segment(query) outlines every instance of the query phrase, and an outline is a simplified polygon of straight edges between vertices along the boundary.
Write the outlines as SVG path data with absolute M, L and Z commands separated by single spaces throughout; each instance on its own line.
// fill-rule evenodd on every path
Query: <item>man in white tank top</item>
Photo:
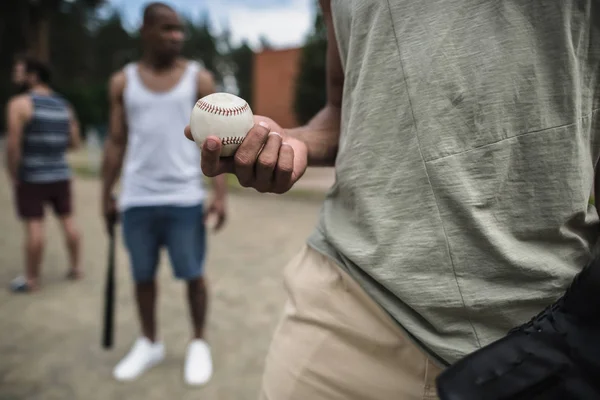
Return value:
M 106 143 L 103 167 L 103 212 L 107 222 L 115 220 L 118 212 L 122 220 L 124 240 L 130 257 L 142 333 L 129 353 L 114 369 L 114 377 L 119 380 L 133 380 L 164 358 L 164 344 L 158 339 L 155 323 L 156 284 L 155 277 L 160 250 L 164 245 L 167 249 L 175 277 L 186 281 L 193 328 L 193 338 L 189 345 L 185 365 L 185 379 L 188 384 L 205 384 L 213 374 L 210 350 L 203 338 L 203 332 L 206 309 L 206 291 L 203 273 L 205 242 L 205 216 L 216 215 L 216 230 L 223 225 L 225 218 L 225 182 L 223 176 L 214 178 L 214 197 L 207 207 L 203 207 L 205 196 L 200 165 L 200 153 L 196 146 L 181 136 L 180 132 L 189 122 L 190 114 L 197 99 L 215 91 L 212 75 L 197 64 L 180 57 L 184 37 L 182 24 L 174 9 L 162 3 L 152 3 L 146 7 L 141 32 L 144 47 L 141 62 L 129 64 L 110 79 L 110 132 Z M 123 165 L 122 186 L 118 204 L 112 199 L 112 191 Z

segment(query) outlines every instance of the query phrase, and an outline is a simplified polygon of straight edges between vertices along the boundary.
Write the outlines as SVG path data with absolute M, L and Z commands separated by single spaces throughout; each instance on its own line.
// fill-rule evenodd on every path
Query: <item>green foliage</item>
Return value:
M 108 108 L 107 104 L 108 94 L 108 87 L 104 84 L 97 84 L 93 85 L 87 85 L 83 87 L 79 86 L 64 86 L 56 89 L 71 103 L 75 110 L 79 119 L 82 129 L 82 134 L 89 126 L 96 126 L 106 124 L 108 120 Z
M 140 38 L 137 32 L 129 32 L 124 27 L 120 16 L 116 11 L 101 19 L 94 9 L 103 0 L 41 0 L 37 3 L 50 22 L 48 38 L 53 75 L 53 87 L 72 103 L 80 119 L 83 133 L 90 126 L 106 125 L 108 117 L 108 82 L 111 75 L 130 61 L 138 59 L 141 54 Z M 235 48 L 231 44 L 228 36 L 217 37 L 211 33 L 208 16 L 198 21 L 186 20 L 186 41 L 183 51 L 184 56 L 201 61 L 215 76 L 218 82 L 227 74 L 232 74 L 237 78 L 241 96 L 251 100 L 252 50 L 246 45 Z M 10 80 L 14 56 L 31 46 L 29 8 L 29 3 L 23 0 L 0 0 L 0 7 L 0 59 L 0 107 L 4 107 L 13 90 Z M 4 129 L 4 111 L 0 115 L 0 135 Z
M 326 62 L 327 40 L 326 30 L 322 14 L 318 6 L 314 29 L 302 50 L 299 75 L 296 82 L 295 109 L 296 115 L 300 123 L 306 123 L 326 104 Z
M 47 37 L 50 49 L 50 57 L 53 73 L 54 87 L 60 90 L 65 86 L 81 89 L 89 77 L 91 59 L 90 54 L 93 50 L 91 43 L 91 34 L 87 26 L 88 21 L 94 10 L 104 0 L 40 0 L 36 1 L 12 0 L 1 0 L 0 5 L 0 54 L 0 106 L 3 108 L 15 89 L 12 84 L 11 79 L 14 56 L 36 48 L 37 42 L 40 36 L 41 22 L 47 22 L 46 26 L 50 28 Z M 84 115 L 87 115 L 81 99 L 86 97 L 85 93 L 77 96 L 70 94 L 75 100 Z M 0 115 L 0 135 L 4 130 L 4 111 Z
M 254 51 L 244 42 L 238 47 L 231 50 L 229 55 L 233 69 L 233 73 L 237 81 L 239 90 L 239 96 L 247 101 L 252 108 L 253 90 L 252 91 L 253 70 L 253 63 Z
M 223 79 L 219 66 L 221 55 L 217 48 L 217 42 L 215 37 L 211 33 L 208 18 L 205 16 L 200 22 L 196 23 L 190 20 L 186 21 L 186 33 L 187 39 L 184 46 L 183 53 L 187 58 L 198 60 L 202 62 L 206 68 L 214 74 L 217 80 Z
M 121 68 L 129 62 L 139 57 L 140 52 L 139 39 L 136 34 L 131 34 L 124 29 L 121 16 L 115 11 L 107 20 L 94 20 L 94 27 L 90 39 L 92 51 L 88 53 L 89 67 L 88 71 L 90 75 L 87 79 L 93 81 L 106 82 L 113 72 Z
M 138 39 L 123 28 L 120 16 L 114 12 L 107 20 L 98 21 L 94 20 L 94 14 L 90 14 L 86 8 L 74 6 L 54 14 L 51 35 L 51 58 L 53 70 L 55 74 L 54 89 L 68 99 L 75 109 L 84 135 L 88 127 L 106 124 L 108 119 L 108 81 L 112 73 L 124 66 L 131 56 L 135 56 Z M 89 25 L 95 26 L 92 30 Z

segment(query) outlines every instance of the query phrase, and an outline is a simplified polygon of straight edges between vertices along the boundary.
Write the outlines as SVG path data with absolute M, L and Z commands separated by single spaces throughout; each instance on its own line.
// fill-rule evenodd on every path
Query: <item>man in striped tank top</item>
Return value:
M 24 276 L 17 277 L 11 284 L 12 290 L 20 292 L 33 291 L 39 288 L 40 267 L 44 245 L 44 207 L 50 205 L 60 220 L 66 240 L 70 260 L 70 268 L 66 277 L 76 279 L 81 276 L 80 261 L 80 237 L 72 212 L 71 183 L 71 172 L 66 160 L 66 151 L 79 145 L 80 139 L 78 122 L 72 107 L 65 99 L 50 88 L 50 71 L 46 65 L 34 59 L 26 59 L 25 64 L 25 82 L 27 89 L 26 93 L 13 97 L 7 106 L 7 166 L 9 177 L 15 192 L 17 212 L 24 223 L 26 234 L 25 253 L 26 267 Z

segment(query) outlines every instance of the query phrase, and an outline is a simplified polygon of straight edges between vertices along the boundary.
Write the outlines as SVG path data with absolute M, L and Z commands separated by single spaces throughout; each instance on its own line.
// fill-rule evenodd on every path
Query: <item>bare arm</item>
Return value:
M 302 177 L 308 166 L 334 166 L 339 144 L 341 110 L 344 76 L 333 28 L 330 0 L 320 0 L 328 30 L 327 69 L 327 104 L 310 122 L 303 127 L 285 130 L 274 121 L 266 117 L 255 116 L 255 125 L 250 130 L 232 157 L 221 157 L 222 143 L 218 136 L 210 136 L 200 145 L 202 149 L 202 169 L 205 175 L 213 177 L 226 173 L 233 173 L 243 187 L 251 187 L 260 192 L 285 193 Z M 189 125 L 184 134 L 193 141 Z
M 81 141 L 80 126 L 76 113 L 73 107 L 71 106 L 69 107 L 70 117 L 70 132 L 69 149 L 77 149 L 81 145 Z
M 200 98 L 216 92 L 215 82 L 213 76 L 208 70 L 202 69 L 198 74 L 196 82 L 197 82 L 197 96 Z M 226 178 L 224 174 L 219 175 L 211 179 L 215 195 L 215 198 L 222 199 L 226 196 L 227 189 Z
M 327 28 L 327 38 L 328 42 L 327 55 L 327 102 L 324 108 L 308 122 L 305 126 L 288 130 L 285 133 L 306 143 L 308 154 L 308 165 L 313 166 L 333 166 L 337 154 L 340 131 L 340 126 L 344 73 L 342 67 L 333 25 L 330 0 L 320 0 L 320 4 L 323 11 L 324 18 Z
M 18 172 L 21 160 L 21 152 L 23 129 L 31 113 L 31 105 L 28 98 L 23 96 L 19 96 L 11 100 L 8 104 L 6 110 L 6 118 L 8 129 L 6 144 L 6 155 L 7 169 L 9 177 L 14 185 L 18 180 Z
M 123 103 L 123 93 L 125 85 L 125 76 L 123 72 L 118 72 L 110 79 L 109 94 L 110 113 L 109 120 L 109 132 L 105 142 L 104 155 L 102 169 L 102 194 L 104 200 L 108 200 L 112 193 L 113 188 L 120 174 L 127 143 L 127 129 L 125 121 L 125 115 Z

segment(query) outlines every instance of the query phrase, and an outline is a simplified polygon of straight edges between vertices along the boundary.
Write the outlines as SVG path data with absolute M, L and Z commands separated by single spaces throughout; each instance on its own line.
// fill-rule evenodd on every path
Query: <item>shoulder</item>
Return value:
M 17 112 L 29 109 L 32 107 L 32 100 L 31 95 L 27 94 L 22 94 L 11 97 L 7 104 L 7 109 L 11 112 Z
M 215 92 L 215 83 L 214 74 L 210 71 L 204 68 L 202 68 L 196 72 L 196 84 L 198 95 L 202 97 L 211 93 Z
M 126 82 L 126 69 L 124 68 L 112 74 L 109 81 L 111 86 L 124 86 Z
M 214 74 L 210 71 L 206 69 L 202 68 L 196 72 L 196 77 L 199 82 L 213 82 L 214 80 Z
M 196 79 L 213 79 L 213 75 L 205 66 L 200 60 L 194 60 L 186 59 L 181 62 L 184 62 L 187 68 L 191 68 L 195 75 Z
M 196 96 L 200 98 L 204 97 L 217 91 L 215 81 L 211 72 L 206 70 L 203 70 L 198 72 L 196 79 Z
M 189 67 L 193 69 L 196 83 L 197 93 L 198 96 L 202 97 L 213 92 L 214 92 L 215 83 L 215 79 L 214 75 L 211 71 L 207 69 L 201 61 L 195 60 L 187 60 Z
M 32 116 L 34 111 L 34 107 L 33 103 L 32 96 L 28 94 L 23 94 L 12 97 L 7 103 L 6 110 L 7 116 L 9 120 L 18 120 L 22 121 L 29 120 Z
M 109 89 L 111 96 L 121 96 L 125 88 L 127 79 L 125 69 L 122 69 L 112 74 L 109 80 Z

